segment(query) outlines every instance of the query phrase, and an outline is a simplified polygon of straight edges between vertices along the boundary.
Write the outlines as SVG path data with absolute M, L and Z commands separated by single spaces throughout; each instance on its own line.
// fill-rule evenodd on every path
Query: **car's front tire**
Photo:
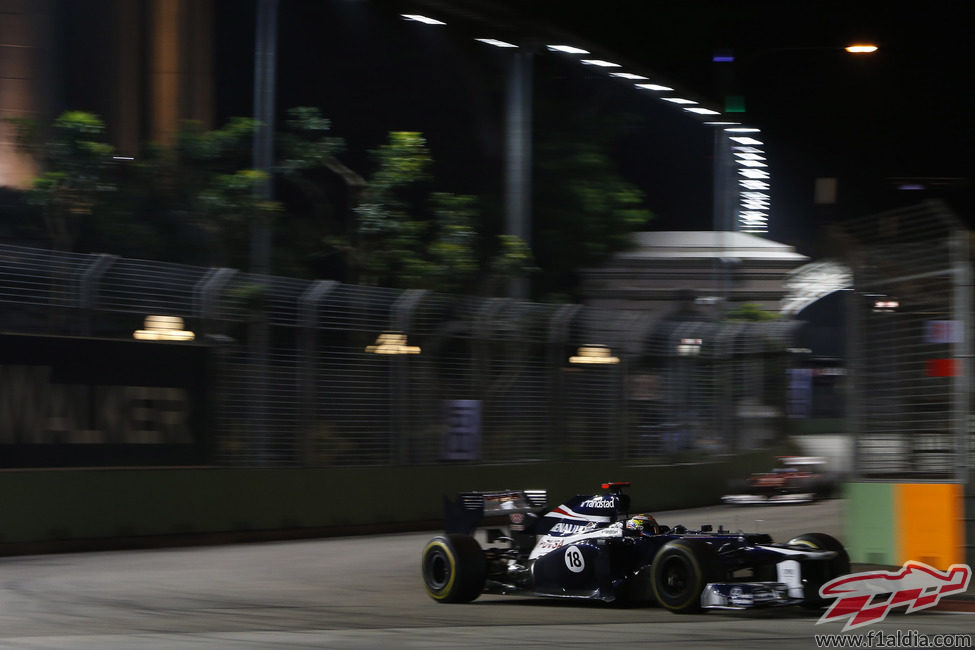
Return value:
M 477 541 L 471 535 L 449 534 L 431 539 L 424 548 L 421 560 L 421 572 L 427 592 L 435 601 L 447 603 L 469 602 L 475 599 L 482 593 L 486 581 L 487 567 L 484 553 Z
M 804 547 L 814 550 L 836 551 L 837 556 L 824 562 L 804 563 L 803 570 L 803 579 L 805 595 L 803 607 L 817 609 L 824 607 L 829 602 L 819 597 L 819 588 L 833 579 L 850 573 L 850 563 L 849 556 L 842 543 L 830 535 L 823 533 L 808 533 L 798 536 L 788 541 L 789 545 Z
M 654 558 L 651 568 L 651 583 L 654 599 L 662 606 L 676 613 L 695 613 L 701 611 L 701 594 L 707 583 L 717 581 L 720 576 L 720 563 L 713 549 L 707 543 L 697 540 L 674 540 L 663 546 Z

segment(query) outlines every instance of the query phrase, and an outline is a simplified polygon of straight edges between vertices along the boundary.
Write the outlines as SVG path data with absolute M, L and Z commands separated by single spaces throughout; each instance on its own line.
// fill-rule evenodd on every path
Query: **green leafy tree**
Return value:
M 77 111 L 68 111 L 59 116 L 52 124 L 50 138 L 45 142 L 40 142 L 36 125 L 28 121 L 16 122 L 19 147 L 32 153 L 38 158 L 43 169 L 29 193 L 29 202 L 39 207 L 45 230 L 53 248 L 60 250 L 73 250 L 79 237 L 102 205 L 116 190 L 112 169 L 114 149 L 105 142 L 105 128 L 103 122 L 93 114 Z
M 534 230 L 533 249 L 542 271 L 536 293 L 542 296 L 573 292 L 577 284 L 576 271 L 581 268 L 599 265 L 616 252 L 632 247 L 631 234 L 647 225 L 653 216 L 645 206 L 643 193 L 633 185 L 621 178 L 599 144 L 570 137 L 555 136 L 540 143 L 536 155 L 537 165 L 534 186 Z
M 198 122 L 188 121 L 183 123 L 172 147 L 149 146 L 144 157 L 137 162 L 131 180 L 130 208 L 153 226 L 158 235 L 158 240 L 143 242 L 153 249 L 153 256 L 180 261 L 247 268 L 250 231 L 255 220 L 273 220 L 280 214 L 281 206 L 276 202 L 263 199 L 257 190 L 268 177 L 263 172 L 250 168 L 255 120 L 237 117 L 217 129 L 207 130 Z
M 344 251 L 358 281 L 365 284 L 450 291 L 470 290 L 485 274 L 524 272 L 530 264 L 527 248 L 510 238 L 499 243 L 499 252 L 483 272 L 478 249 L 479 240 L 475 226 L 478 219 L 477 199 L 471 196 L 432 191 L 433 178 L 432 173 L 433 160 L 422 134 L 415 132 L 391 132 L 387 143 L 373 152 L 377 167 L 361 193 L 361 199 L 354 209 L 355 227 L 350 238 L 329 240 L 331 244 Z
M 287 228 L 276 230 L 277 268 L 285 274 L 342 277 L 341 258 L 333 248 L 322 245 L 323 240 L 331 238 L 349 238 L 354 224 L 352 209 L 358 203 L 366 182 L 358 173 L 344 164 L 338 156 L 345 151 L 345 141 L 331 134 L 331 122 L 322 116 L 316 107 L 296 107 L 288 111 L 284 129 L 277 137 L 278 161 L 274 169 L 278 181 L 276 188 L 280 200 L 287 205 Z

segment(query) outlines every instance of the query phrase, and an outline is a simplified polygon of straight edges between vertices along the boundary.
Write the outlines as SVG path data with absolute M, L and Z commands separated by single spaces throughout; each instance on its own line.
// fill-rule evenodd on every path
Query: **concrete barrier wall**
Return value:
M 847 548 L 853 562 L 899 566 L 909 560 L 921 561 L 945 571 L 952 564 L 966 562 L 966 546 L 964 486 L 960 484 L 914 483 L 849 483 L 845 487 L 846 504 L 844 522 Z
M 707 463 L 667 466 L 626 465 L 614 462 L 558 463 L 551 462 L 508 465 L 479 465 L 467 464 L 403 467 L 278 469 L 211 468 L 12 470 L 0 472 L 0 553 L 30 552 L 32 546 L 86 540 L 246 533 L 260 531 L 289 531 L 293 534 L 342 532 L 343 527 L 381 525 L 397 527 L 438 523 L 442 516 L 442 495 L 466 490 L 548 488 L 551 505 L 575 494 L 597 492 L 602 481 L 625 480 L 634 482 L 630 491 L 634 511 L 692 507 L 717 503 L 729 480 L 771 467 L 773 452 L 757 452 L 735 458 Z

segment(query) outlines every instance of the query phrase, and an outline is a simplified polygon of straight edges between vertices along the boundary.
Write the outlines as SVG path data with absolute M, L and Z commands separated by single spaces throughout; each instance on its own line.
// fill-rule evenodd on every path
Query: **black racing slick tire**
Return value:
M 424 548 L 421 561 L 421 572 L 427 592 L 436 601 L 446 603 L 458 603 L 469 602 L 477 598 L 483 591 L 486 582 L 487 566 L 484 553 L 477 541 L 472 536 L 457 534 L 449 534 L 431 539 Z
M 654 559 L 651 568 L 651 584 L 654 599 L 663 607 L 675 613 L 695 613 L 701 611 L 701 594 L 707 584 L 718 580 L 721 574 L 720 563 L 714 550 L 705 541 L 682 539 L 669 542 L 660 549 Z
M 807 533 L 798 536 L 788 541 L 789 545 L 801 546 L 816 550 L 837 551 L 837 556 L 825 562 L 803 562 L 803 584 L 806 597 L 802 607 L 812 609 L 818 609 L 827 605 L 829 601 L 819 598 L 819 591 L 820 587 L 833 579 L 851 573 L 849 556 L 842 543 L 830 535 L 823 533 Z

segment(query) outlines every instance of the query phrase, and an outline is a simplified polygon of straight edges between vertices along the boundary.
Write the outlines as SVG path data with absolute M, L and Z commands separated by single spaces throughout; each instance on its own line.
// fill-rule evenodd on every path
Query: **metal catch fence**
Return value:
M 856 468 L 862 477 L 964 480 L 973 464 L 972 435 L 969 429 L 971 402 L 971 321 L 972 317 L 970 233 L 943 204 L 933 202 L 869 217 L 845 224 L 842 235 L 854 276 L 850 329 L 853 343 L 850 361 L 853 393 L 850 403 L 851 430 L 855 432 Z
M 539 304 L 508 299 L 461 296 L 275 277 L 264 278 L 228 268 L 209 268 L 0 245 L 0 330 L 129 340 L 148 315 L 180 316 L 211 354 L 211 461 L 218 464 L 260 466 L 353 466 L 475 461 L 500 462 L 565 459 L 622 459 L 661 462 L 704 458 L 773 444 L 784 430 L 788 352 L 794 320 L 746 323 L 667 319 L 640 312 L 598 310 L 579 305 Z

